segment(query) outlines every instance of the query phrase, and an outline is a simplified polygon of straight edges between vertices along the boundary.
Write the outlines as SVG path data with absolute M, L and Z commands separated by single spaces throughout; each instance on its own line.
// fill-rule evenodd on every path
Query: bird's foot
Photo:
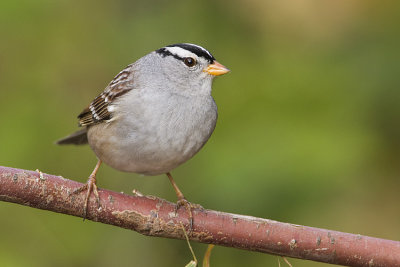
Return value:
M 203 210 L 204 209 L 201 205 L 189 202 L 183 197 L 182 197 L 178 199 L 178 200 L 175 207 L 175 214 L 176 214 L 180 207 L 185 207 L 189 216 L 189 233 L 192 232 L 193 224 L 193 215 L 192 210 L 195 209 L 199 209 Z
M 78 194 L 82 192 L 86 191 L 86 195 L 83 210 L 83 220 L 85 220 L 87 216 L 87 209 L 90 196 L 91 192 L 93 192 L 95 196 L 98 207 L 100 207 L 100 200 L 97 188 L 96 182 L 96 178 L 94 175 L 90 175 L 86 184 L 76 189 L 70 193 L 70 195 L 74 194 Z

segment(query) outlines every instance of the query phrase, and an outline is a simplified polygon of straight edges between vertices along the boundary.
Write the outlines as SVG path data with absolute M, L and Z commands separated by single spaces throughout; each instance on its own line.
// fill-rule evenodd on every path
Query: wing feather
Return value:
M 129 65 L 119 73 L 113 79 L 102 93 L 93 100 L 78 116 L 80 126 L 89 126 L 93 124 L 99 123 L 110 120 L 112 118 L 112 114 L 108 108 L 112 103 L 115 99 L 123 95 L 133 89 L 133 78 L 132 65 L 133 64 Z

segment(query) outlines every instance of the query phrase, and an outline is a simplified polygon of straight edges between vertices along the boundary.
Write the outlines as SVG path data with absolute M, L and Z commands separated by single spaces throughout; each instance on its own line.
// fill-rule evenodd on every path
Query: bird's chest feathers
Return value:
M 130 125 L 129 140 L 135 143 L 136 148 L 139 141 L 144 152 L 148 152 L 155 151 L 169 153 L 174 153 L 187 156 L 191 156 L 199 150 L 209 138 L 215 127 L 217 116 L 217 111 L 215 103 L 211 96 L 203 97 L 186 97 L 173 95 L 168 97 L 155 95 L 147 97 L 141 97 L 142 100 L 130 114 L 125 114 L 125 120 L 128 120 Z
M 189 153 L 193 150 L 197 151 L 208 139 L 215 127 L 216 113 L 211 104 L 204 99 L 194 99 L 187 101 L 178 98 L 170 101 L 161 107 L 157 113 L 158 116 L 152 120 L 152 125 L 150 125 L 150 130 L 154 132 L 155 141 L 161 147 L 175 151 L 180 152 L 184 154 Z

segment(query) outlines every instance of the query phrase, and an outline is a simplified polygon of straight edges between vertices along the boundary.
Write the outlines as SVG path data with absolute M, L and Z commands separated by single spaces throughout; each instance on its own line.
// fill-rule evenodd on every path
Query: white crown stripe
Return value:
M 180 47 L 165 47 L 166 50 L 175 55 L 181 58 L 190 57 L 199 58 L 195 54 L 187 50 Z

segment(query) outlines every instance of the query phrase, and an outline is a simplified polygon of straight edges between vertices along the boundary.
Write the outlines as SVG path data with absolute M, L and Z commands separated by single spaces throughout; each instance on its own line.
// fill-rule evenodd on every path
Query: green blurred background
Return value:
M 218 60 L 233 71 L 215 80 L 213 94 L 219 108 L 219 120 L 212 138 L 199 154 L 173 172 L 176 181 L 189 200 L 208 208 L 396 240 L 400 240 L 400 67 L 400 1 L 307 0 L 295 1 L 282 0 L 148 1 L 55 1 L 45 0 L 29 1 L 1 0 L 0 5 L 0 99 L 1 128 L 0 135 L 0 165 L 41 171 L 85 182 L 97 159 L 88 147 L 57 147 L 53 142 L 77 129 L 76 115 L 95 97 L 122 68 L 154 49 L 176 42 L 190 42 L 202 45 L 211 51 Z M 145 237 L 134 232 L 77 218 L 7 203 L 0 203 L 0 266 L 184 266 L 192 258 L 184 241 Z M 130 193 L 133 189 L 175 201 L 175 194 L 166 176 L 146 177 L 117 171 L 103 165 L 98 174 L 98 186 Z M 216 247 L 211 257 L 212 266 L 278 266 L 276 256 L 221 247 Z M 294 266 L 326 266 L 320 263 L 290 259 Z M 197 256 L 201 258 L 207 246 L 202 244 L 193 244 Z

